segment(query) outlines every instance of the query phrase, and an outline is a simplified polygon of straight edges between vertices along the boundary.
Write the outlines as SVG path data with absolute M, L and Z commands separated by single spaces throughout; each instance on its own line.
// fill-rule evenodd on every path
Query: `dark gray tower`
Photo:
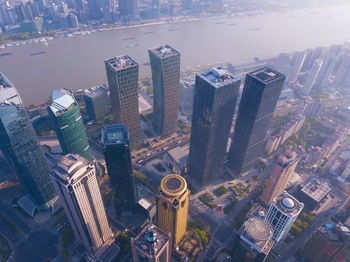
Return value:
M 39 206 L 43 208 L 49 208 L 56 199 L 56 194 L 49 175 L 50 170 L 43 151 L 40 145 L 36 134 L 16 89 L 8 79 L 0 72 L 0 149 L 8 163 L 14 166 L 22 187 L 25 191 L 33 196 Z
M 106 70 L 111 99 L 113 113 L 114 115 L 116 124 L 122 124 L 129 130 L 130 140 L 130 145 L 132 150 L 139 147 L 143 144 L 143 136 L 142 134 L 139 116 L 138 93 L 138 78 L 139 66 L 133 59 L 126 55 L 107 59 L 105 62 Z
M 266 67 L 247 74 L 243 91 L 240 103 L 239 110 L 229 154 L 229 166 L 236 175 L 239 175 L 255 165 L 260 155 L 263 151 L 266 134 L 274 112 L 285 78 L 283 74 Z
M 216 178 L 222 174 L 229 132 L 231 127 L 240 85 L 240 81 L 227 71 L 219 67 L 213 69 L 196 75 L 191 134 L 189 162 L 189 173 L 192 179 L 200 186 L 205 186 Z
M 160 135 L 165 136 L 170 135 L 176 132 L 178 119 L 179 95 L 180 69 L 180 53 L 168 45 L 164 45 L 156 48 L 149 49 L 149 55 L 151 64 L 154 96 L 153 117 L 153 121 L 155 128 L 159 133 Z

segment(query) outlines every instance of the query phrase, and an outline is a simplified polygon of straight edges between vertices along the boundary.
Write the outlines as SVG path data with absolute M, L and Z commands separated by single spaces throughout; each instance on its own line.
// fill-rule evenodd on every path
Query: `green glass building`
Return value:
M 66 89 L 61 89 L 53 92 L 50 99 L 50 103 L 48 107 L 48 111 L 51 119 L 62 150 L 64 154 L 72 153 L 76 153 L 83 157 L 92 162 L 93 160 L 90 150 L 89 145 L 84 126 L 79 106 L 72 93 L 72 92 Z

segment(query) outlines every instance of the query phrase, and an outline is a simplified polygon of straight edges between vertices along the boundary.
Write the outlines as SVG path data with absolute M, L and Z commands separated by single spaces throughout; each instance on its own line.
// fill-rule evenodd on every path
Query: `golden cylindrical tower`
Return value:
M 176 246 L 184 235 L 186 231 L 188 215 L 189 199 L 189 191 L 187 187 L 187 182 L 182 176 L 175 174 L 165 176 L 161 182 L 161 183 L 157 200 L 157 211 L 158 227 L 166 233 L 170 232 L 173 239 L 172 243 Z

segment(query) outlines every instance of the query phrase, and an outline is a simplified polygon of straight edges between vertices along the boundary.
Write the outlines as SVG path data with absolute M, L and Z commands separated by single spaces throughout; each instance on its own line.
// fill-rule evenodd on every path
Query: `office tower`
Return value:
M 113 241 L 113 234 L 109 226 L 99 187 L 97 179 L 94 165 L 78 154 L 69 154 L 62 157 L 55 167 L 53 167 L 51 175 L 54 185 L 62 203 L 66 214 L 73 230 L 76 241 L 81 244 L 90 252 L 94 254 L 98 254 L 108 245 Z
M 310 92 L 312 88 L 316 82 L 316 79 L 319 73 L 323 63 L 323 61 L 319 59 L 317 59 L 314 63 L 309 73 L 304 86 L 301 90 L 301 94 L 305 95 L 309 95 Z
M 124 211 L 129 211 L 134 209 L 135 205 L 135 195 L 133 175 L 129 141 L 128 130 L 122 125 L 110 125 L 102 128 L 102 134 L 101 141 L 104 146 L 104 154 L 111 186 L 115 193 L 116 211 L 119 214 Z
M 188 10 L 192 8 L 192 0 L 183 0 L 183 8 L 186 10 Z
M 171 174 L 163 178 L 160 185 L 159 194 L 157 198 L 157 217 L 158 225 L 161 230 L 167 234 L 171 232 L 172 241 L 171 241 L 174 246 L 178 246 L 177 245 L 184 235 L 186 231 L 188 216 L 189 200 L 189 196 L 190 192 L 187 188 L 187 183 L 185 179 L 179 175 L 175 174 Z
M 133 59 L 126 55 L 116 57 L 106 60 L 105 61 L 106 70 L 111 99 L 113 113 L 117 124 L 122 124 L 129 129 L 130 147 L 133 150 L 139 147 L 143 144 L 143 134 L 142 134 L 139 116 L 138 93 L 138 78 L 139 66 Z
M 332 75 L 339 60 L 339 58 L 331 55 L 328 55 L 325 59 L 318 75 L 317 80 L 316 78 L 317 83 L 316 85 L 321 88 L 326 88 L 328 84 L 328 81 L 331 75 Z
M 198 185 L 205 186 L 222 174 L 224 166 L 224 162 L 229 132 L 231 127 L 240 85 L 240 81 L 227 71 L 220 67 L 216 67 L 208 71 L 200 73 L 196 75 L 191 134 L 189 161 L 189 174 Z
M 73 28 L 79 28 L 79 24 L 78 19 L 76 15 L 72 13 L 71 12 L 68 16 L 69 22 L 70 27 Z
M 130 19 L 136 19 L 139 17 L 138 0 L 120 0 L 118 1 L 119 7 L 119 11 L 121 16 L 127 17 Z
M 280 155 L 274 167 L 270 176 L 269 181 L 260 197 L 260 199 L 264 204 L 268 206 L 275 197 L 282 193 L 286 188 L 293 175 L 295 169 L 298 164 L 300 159 L 299 155 L 295 152 L 291 150 L 287 150 L 283 155 Z
M 263 262 L 267 257 L 275 242 L 272 238 L 273 236 L 273 230 L 270 224 L 264 220 L 260 218 L 256 217 L 250 217 L 241 227 L 238 232 L 241 241 L 240 242 L 243 247 L 246 248 L 249 253 L 253 256 L 254 260 L 249 261 L 256 261 Z
M 88 12 L 88 16 L 90 20 L 98 20 L 102 18 L 102 4 L 101 0 L 87 0 Z
M 306 52 L 295 52 L 292 58 L 290 75 L 289 76 L 288 81 L 292 82 L 293 83 L 297 81 L 298 77 L 304 62 L 306 57 Z
M 86 110 L 88 114 L 90 119 L 97 121 L 99 119 L 106 116 L 109 113 L 110 109 L 109 104 L 108 91 L 106 87 L 104 86 L 96 86 L 98 87 L 93 87 L 84 91 L 84 99 L 86 107 Z
M 56 199 L 56 194 L 49 176 L 49 167 L 42 149 L 39 143 L 38 139 L 17 91 L 13 84 L 0 72 L 0 149 L 7 162 L 14 167 L 22 187 L 25 192 L 31 194 L 40 208 L 49 208 Z
M 313 64 L 310 64 L 313 54 L 313 49 L 308 49 L 304 52 L 306 53 L 305 55 L 305 59 L 301 69 L 302 72 L 305 72 L 310 69 Z
M 266 134 L 270 124 L 285 78 L 283 74 L 266 67 L 247 74 L 243 91 L 240 103 L 239 110 L 229 154 L 229 160 L 228 165 L 236 175 L 239 175 L 255 165 L 262 151 L 263 153 Z
M 349 53 L 343 57 L 342 58 L 342 62 L 336 74 L 335 84 L 342 87 L 344 86 L 345 88 L 350 82 L 350 53 Z
M 162 46 L 154 48 L 148 50 L 151 64 L 153 87 L 153 123 L 157 131 L 163 136 L 171 135 L 177 131 L 178 116 L 179 98 L 180 67 L 180 53 L 168 45 L 162 45 Z
M 300 202 L 292 196 L 285 191 L 284 191 L 275 198 L 272 202 L 268 210 L 265 220 L 272 226 L 274 234 L 273 235 L 273 239 L 278 242 L 285 238 L 294 223 L 302 210 L 304 206 L 304 204 Z
M 56 134 L 63 152 L 64 154 L 73 153 L 78 154 L 82 156 L 91 162 L 93 159 L 91 154 L 89 145 L 85 130 L 84 124 L 82 118 L 79 106 L 72 93 L 72 92 L 66 89 L 60 89 L 52 92 L 49 105 L 47 109 L 53 125 Z
M 162 230 L 156 227 L 150 222 L 139 234 L 135 239 L 131 239 L 132 254 L 134 262 L 172 262 L 171 255 L 171 239 L 170 235 L 165 234 Z

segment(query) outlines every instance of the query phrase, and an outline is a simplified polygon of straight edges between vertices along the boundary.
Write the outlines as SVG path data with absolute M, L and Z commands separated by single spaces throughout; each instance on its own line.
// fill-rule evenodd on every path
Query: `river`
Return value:
M 63 87 L 74 90 L 86 88 L 106 82 L 104 59 L 123 54 L 127 54 L 134 58 L 140 65 L 140 78 L 150 76 L 150 67 L 142 64 L 149 62 L 147 49 L 161 44 L 168 43 L 182 53 L 182 69 L 202 65 L 244 61 L 257 57 L 267 57 L 277 55 L 282 52 L 291 52 L 304 49 L 343 43 L 350 40 L 350 4 L 345 6 L 323 7 L 311 9 L 302 9 L 285 12 L 268 13 L 263 15 L 212 19 L 152 25 L 98 32 L 66 38 L 58 38 L 48 42 L 48 46 L 38 43 L 9 47 L 0 50 L 0 54 L 12 51 L 12 55 L 0 56 L 0 69 L 16 86 L 19 91 L 24 103 L 28 104 L 47 100 L 53 90 Z M 44 54 L 32 56 L 29 54 L 45 50 Z M 127 47 L 134 44 L 136 47 Z

